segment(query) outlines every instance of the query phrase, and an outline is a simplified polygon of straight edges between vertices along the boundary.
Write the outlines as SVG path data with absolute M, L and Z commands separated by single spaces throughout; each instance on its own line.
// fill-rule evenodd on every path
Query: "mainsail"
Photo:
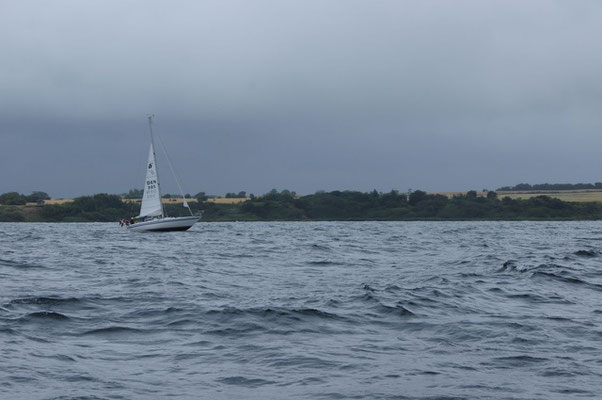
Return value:
M 144 191 L 139 218 L 150 216 L 163 216 L 163 212 L 157 172 L 155 161 L 155 155 L 153 143 L 151 141 L 148 158 L 146 177 L 144 187 Z

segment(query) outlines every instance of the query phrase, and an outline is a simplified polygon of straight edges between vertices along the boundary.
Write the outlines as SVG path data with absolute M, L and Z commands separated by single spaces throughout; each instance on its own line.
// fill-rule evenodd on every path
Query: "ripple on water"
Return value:
M 602 363 L 598 354 L 602 322 L 600 266 L 602 234 L 601 223 L 491 222 L 357 222 L 283 223 L 224 223 L 198 224 L 188 233 L 169 235 L 128 234 L 113 224 L 0 224 L 0 341 L 0 386 L 17 400 L 33 398 L 202 398 L 464 399 L 562 399 L 572 397 L 594 398 L 601 390 Z

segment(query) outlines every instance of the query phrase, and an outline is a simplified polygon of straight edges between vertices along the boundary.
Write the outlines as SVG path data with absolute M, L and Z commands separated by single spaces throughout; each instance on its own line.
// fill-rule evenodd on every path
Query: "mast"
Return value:
M 163 219 L 166 215 L 165 214 L 164 205 L 163 205 L 161 192 L 159 175 L 156 155 L 153 135 L 152 126 L 152 119 L 154 116 L 154 114 L 148 116 L 149 128 L 151 144 L 153 149 L 153 155 L 155 159 L 155 169 L 157 177 L 157 184 L 159 199 L 161 206 L 161 216 Z

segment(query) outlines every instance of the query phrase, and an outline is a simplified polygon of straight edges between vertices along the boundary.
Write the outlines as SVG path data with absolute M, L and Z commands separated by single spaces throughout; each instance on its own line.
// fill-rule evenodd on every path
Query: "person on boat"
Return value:
M 134 217 L 131 217 L 130 220 L 130 225 L 133 225 L 135 222 Z
M 124 224 L 124 219 L 122 219 L 124 218 L 120 219 L 119 223 L 122 228 Z

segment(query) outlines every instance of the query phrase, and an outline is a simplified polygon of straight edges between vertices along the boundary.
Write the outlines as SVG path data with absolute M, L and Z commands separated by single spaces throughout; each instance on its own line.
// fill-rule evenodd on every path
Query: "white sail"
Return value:
M 151 141 L 147 165 L 146 176 L 144 187 L 144 191 L 139 218 L 150 216 L 162 216 L 163 212 L 159 187 L 159 183 L 155 161 L 155 154 L 153 145 Z
M 193 215 L 182 191 L 170 161 L 166 154 L 170 167 L 182 194 L 184 207 L 188 208 L 191 214 L 191 217 L 167 217 L 164 212 L 161 201 L 161 194 L 153 141 L 152 122 L 152 116 L 148 117 L 151 145 L 150 146 L 146 171 L 146 176 L 140 214 L 136 217 L 136 221 L 126 224 L 128 231 L 186 231 L 196 223 L 201 217 Z M 148 217 L 159 217 L 157 218 L 146 218 Z

